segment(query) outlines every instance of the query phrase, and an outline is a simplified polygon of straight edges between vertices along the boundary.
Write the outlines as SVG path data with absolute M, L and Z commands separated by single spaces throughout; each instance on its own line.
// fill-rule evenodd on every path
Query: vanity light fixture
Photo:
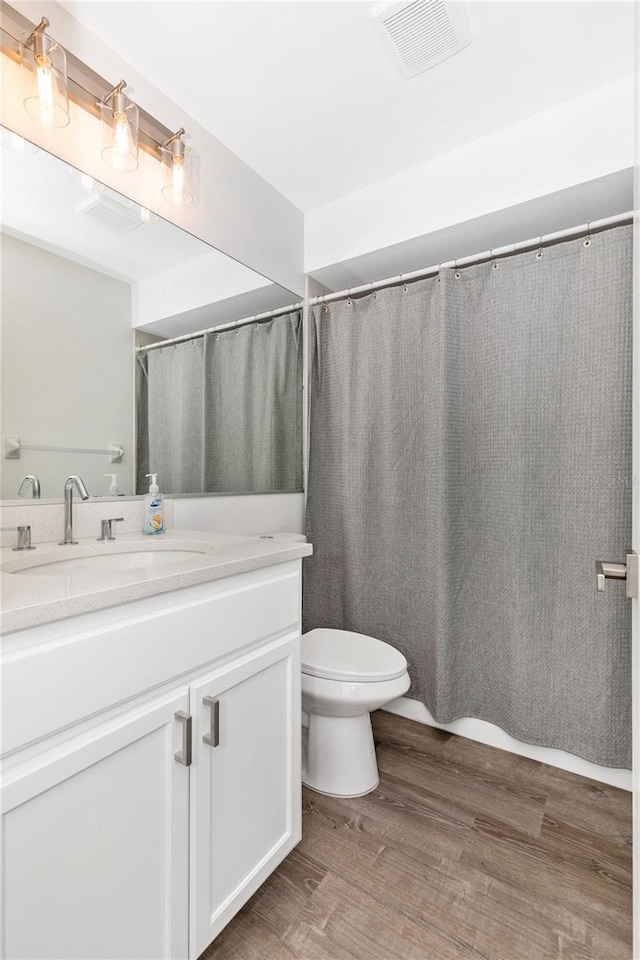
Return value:
M 44 16 L 38 25 L 20 44 L 21 63 L 25 66 L 24 76 L 25 86 L 24 107 L 28 114 L 46 126 L 56 128 L 68 126 L 69 120 L 69 108 L 67 83 L 66 55 L 63 48 L 45 32 L 50 22 Z
M 123 93 L 127 83 L 122 79 L 98 104 L 100 108 L 103 132 L 103 142 L 102 157 L 109 166 L 119 171 L 133 171 L 138 167 L 139 113 L 137 105 Z
M 177 132 L 161 144 L 163 162 L 166 168 L 166 182 L 161 192 L 163 197 L 175 206 L 189 206 L 193 200 L 191 180 L 191 149 L 187 147 L 181 138 L 185 133 L 184 128 L 180 128 Z
M 0 0 L 2 23 L 0 27 L 0 54 L 20 63 L 23 68 L 23 103 L 28 114 L 48 127 L 66 127 L 70 121 L 70 98 L 76 106 L 102 121 L 102 157 L 109 166 L 118 171 L 135 171 L 139 164 L 139 150 L 143 151 L 160 163 L 158 188 L 164 199 L 176 206 L 185 207 L 193 203 L 195 193 L 192 175 L 193 152 L 183 141 L 184 127 L 172 134 L 170 129 L 137 105 L 125 94 L 126 84 L 123 80 L 114 87 L 74 55 L 68 52 L 46 32 L 50 24 L 46 16 L 36 25 L 4 0 Z M 26 154 L 37 148 L 25 141 L 15 140 Z M 139 219 L 146 223 L 150 218 L 149 211 L 143 210 Z M 97 183 L 89 192 L 103 188 Z M 2 146 L 17 147 L 2 140 Z

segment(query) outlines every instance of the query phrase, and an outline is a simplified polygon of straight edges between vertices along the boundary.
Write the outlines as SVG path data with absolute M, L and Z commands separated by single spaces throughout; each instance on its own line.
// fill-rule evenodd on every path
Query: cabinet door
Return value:
M 8 772 L 0 795 L 3 829 L 3 875 L 2 910 L 4 922 L 3 956 L 10 960 L 62 960 L 134 960 L 186 957 L 188 948 L 188 857 L 189 769 L 173 756 L 183 748 L 183 722 L 174 717 L 177 711 L 188 711 L 188 686 L 158 698 Z
M 192 684 L 191 710 L 194 717 L 194 752 L 191 793 L 191 958 L 198 956 L 301 838 L 300 767 L 300 680 L 299 635 L 290 635 Z

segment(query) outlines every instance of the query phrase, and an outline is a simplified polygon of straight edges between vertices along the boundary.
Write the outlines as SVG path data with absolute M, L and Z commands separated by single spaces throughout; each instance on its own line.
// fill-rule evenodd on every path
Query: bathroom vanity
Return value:
M 196 958 L 300 839 L 300 700 L 301 558 L 312 550 L 304 543 L 170 531 L 150 545 L 134 534 L 107 545 L 82 540 L 78 547 L 39 546 L 27 556 L 2 550 L 5 632 L 2 649 L 2 782 L 4 958 Z

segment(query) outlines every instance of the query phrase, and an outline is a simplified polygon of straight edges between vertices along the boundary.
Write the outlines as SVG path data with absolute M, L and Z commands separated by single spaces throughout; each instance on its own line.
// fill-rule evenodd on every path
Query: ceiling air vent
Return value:
M 99 192 L 81 200 L 76 206 L 76 212 L 88 217 L 108 230 L 117 233 L 125 233 L 142 226 L 145 221 L 141 215 L 141 209 L 137 204 L 118 199 L 106 192 Z
M 414 0 L 388 5 L 380 12 L 374 14 L 374 24 L 391 59 L 403 78 L 408 79 L 420 74 L 457 53 L 471 43 L 471 33 L 464 3 L 441 0 Z

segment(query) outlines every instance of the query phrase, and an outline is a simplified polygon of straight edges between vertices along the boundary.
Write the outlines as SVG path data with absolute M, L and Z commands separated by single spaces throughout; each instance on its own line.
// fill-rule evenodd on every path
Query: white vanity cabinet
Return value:
M 2 928 L 2 957 L 6 960 L 59 960 L 196 958 L 300 839 L 300 561 L 297 560 L 6 636 L 3 643 Z
M 188 898 L 189 771 L 172 759 L 182 737 L 174 713 L 189 710 L 189 690 L 183 685 L 178 690 L 44 754 L 18 768 L 9 785 L 3 791 L 4 955 L 7 960 L 121 958 L 182 957 L 186 955 Z
M 293 674 L 300 674 L 299 657 L 290 640 L 282 640 L 196 682 L 190 687 L 195 730 L 191 788 L 192 833 L 191 858 L 191 956 L 197 957 L 222 929 L 237 910 L 238 897 L 248 898 L 272 871 L 291 847 L 291 838 L 300 834 L 300 805 L 298 800 L 300 773 L 297 760 L 299 751 L 299 685 Z

